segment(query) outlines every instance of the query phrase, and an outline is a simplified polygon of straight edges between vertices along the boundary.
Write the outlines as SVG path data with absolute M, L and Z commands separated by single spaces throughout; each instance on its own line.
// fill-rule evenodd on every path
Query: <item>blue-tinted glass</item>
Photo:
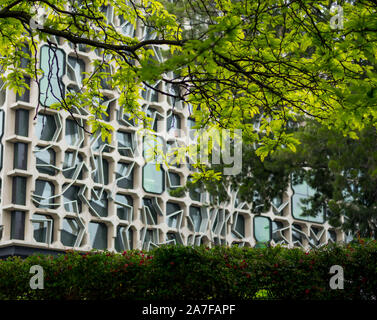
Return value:
M 38 114 L 37 119 L 36 132 L 36 136 L 41 140 L 47 141 L 51 141 L 53 138 L 57 129 L 56 123 L 54 117 L 50 115 L 46 115 Z
M 41 47 L 41 61 L 40 66 L 43 71 L 43 76 L 40 82 L 40 100 L 41 104 L 45 106 L 49 106 L 55 103 L 59 103 L 65 94 L 65 87 L 62 78 L 65 73 L 65 54 L 63 50 L 56 48 L 45 46 Z
M 257 242 L 267 242 L 271 240 L 271 225 L 270 220 L 266 217 L 261 217 L 259 216 L 254 218 L 254 235 Z
M 61 241 L 63 245 L 73 247 L 77 239 L 80 229 L 78 224 L 75 219 L 71 218 L 65 218 L 63 221 L 63 228 L 61 231 Z
M 103 250 L 107 249 L 107 228 L 105 224 L 100 223 L 90 222 L 89 225 L 89 229 L 90 241 L 91 247 L 96 249 Z

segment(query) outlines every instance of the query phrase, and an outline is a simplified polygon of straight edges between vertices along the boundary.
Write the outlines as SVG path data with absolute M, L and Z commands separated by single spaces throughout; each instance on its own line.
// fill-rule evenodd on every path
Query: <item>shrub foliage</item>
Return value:
M 136 250 L 125 251 L 121 254 L 94 251 L 83 254 L 73 251 L 69 251 L 56 257 L 45 255 L 35 255 L 27 258 L 11 257 L 0 261 L 0 299 L 41 299 L 86 300 L 109 299 L 146 300 L 183 300 L 232 299 L 242 300 L 261 299 L 377 299 L 377 242 L 361 240 L 357 243 L 345 245 L 330 245 L 306 252 L 301 249 L 289 249 L 281 247 L 260 248 L 216 247 L 212 248 L 177 246 L 163 246 L 148 252 Z M 344 290 L 330 288 L 329 281 L 332 276 L 329 272 L 332 265 L 339 265 L 344 268 Z M 44 271 L 44 289 L 30 289 L 30 280 L 33 275 L 29 271 L 32 265 L 41 265 Z

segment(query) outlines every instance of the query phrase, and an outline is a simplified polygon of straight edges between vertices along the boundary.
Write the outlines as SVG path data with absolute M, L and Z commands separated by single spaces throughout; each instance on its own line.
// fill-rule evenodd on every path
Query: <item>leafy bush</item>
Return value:
M 281 247 L 260 248 L 216 247 L 212 248 L 177 246 L 163 246 L 148 252 L 137 250 L 126 251 L 121 254 L 94 251 L 83 254 L 74 251 L 70 251 L 56 257 L 45 255 L 37 255 L 22 259 L 18 257 L 11 257 L 5 260 L 0 260 L 0 299 L 61 299 L 65 300 L 78 299 L 92 300 L 101 299 L 158 300 L 169 299 L 179 300 L 234 299 L 319 299 L 323 300 L 336 299 L 377 299 L 377 244 L 375 240 L 369 241 L 360 240 L 358 243 L 346 245 L 330 245 L 307 252 L 301 249 L 289 249 Z M 332 265 L 339 265 L 343 267 L 345 280 L 343 290 L 332 290 L 328 284 L 332 276 L 329 272 Z M 31 289 L 29 283 L 32 275 L 29 271 L 32 265 L 41 265 L 44 271 L 44 289 Z

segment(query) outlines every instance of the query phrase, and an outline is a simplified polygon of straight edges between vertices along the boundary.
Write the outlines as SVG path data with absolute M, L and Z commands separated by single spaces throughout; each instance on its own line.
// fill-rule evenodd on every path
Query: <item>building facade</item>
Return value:
M 248 204 L 240 202 L 236 193 L 231 193 L 229 202 L 215 207 L 208 206 L 210 196 L 203 190 L 196 190 L 173 196 L 170 191 L 184 185 L 192 172 L 188 164 L 165 166 L 158 170 L 153 162 L 147 162 L 145 158 L 145 142 L 133 120 L 122 109 L 118 102 L 119 93 L 104 85 L 103 93 L 106 98 L 101 103 L 107 106 L 106 120 L 114 127 L 111 143 L 103 142 L 100 136 L 86 133 L 88 112 L 86 107 L 67 112 L 54 110 L 48 106 L 59 100 L 64 92 L 80 90 L 85 71 L 90 73 L 93 67 L 90 62 L 100 57 L 93 51 L 89 52 L 82 45 L 76 50 L 66 42 L 54 38 L 57 48 L 41 43 L 39 54 L 39 62 L 44 75 L 40 81 L 41 92 L 39 96 L 37 83 L 31 79 L 25 79 L 31 88 L 19 96 L 0 83 L 1 192 L 0 219 L 0 256 L 15 254 L 29 254 L 36 251 L 47 252 L 58 252 L 70 249 L 86 251 L 93 249 L 116 251 L 120 252 L 131 249 L 148 249 L 167 243 L 190 245 L 220 245 L 259 246 L 266 242 L 290 246 L 317 247 L 329 242 L 344 241 L 344 233 L 332 228 L 324 219 L 324 213 L 316 218 L 303 218 L 299 200 L 308 196 L 314 191 L 305 185 L 291 186 L 284 194 L 282 199 L 275 200 L 270 211 L 260 215 L 253 214 Z M 141 104 L 153 122 L 152 126 L 160 142 L 168 149 L 178 143 L 194 124 L 189 108 L 171 98 L 147 88 L 142 94 Z M 117 19 L 122 31 L 128 34 L 149 37 L 148 30 L 134 30 L 131 25 Z M 174 92 L 175 88 L 168 88 L 158 82 L 159 89 Z M 44 105 L 37 111 L 38 100 Z M 48 73 L 54 76 L 47 80 Z

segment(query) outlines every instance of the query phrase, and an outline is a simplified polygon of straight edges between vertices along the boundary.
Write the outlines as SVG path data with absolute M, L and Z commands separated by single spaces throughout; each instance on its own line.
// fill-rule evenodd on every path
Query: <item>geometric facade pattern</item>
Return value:
M 231 201 L 215 207 L 208 206 L 209 195 L 203 190 L 196 190 L 174 197 L 169 191 L 185 184 L 191 173 L 189 165 L 164 165 L 158 170 L 153 162 L 146 162 L 145 157 L 148 148 L 128 114 L 124 113 L 118 103 L 116 90 L 104 89 L 103 93 L 106 98 L 101 103 L 108 107 L 106 120 L 115 128 L 111 143 L 104 143 L 99 135 L 91 136 L 85 132 L 87 113 L 84 107 L 73 112 L 57 111 L 49 107 L 65 93 L 80 90 L 85 71 L 91 72 L 90 61 L 99 57 L 93 52 L 86 52 L 85 47 L 79 47 L 76 52 L 68 43 L 59 43 L 59 39 L 50 39 L 55 41 L 57 46 L 42 45 L 39 51 L 40 65 L 45 75 L 52 74 L 49 82 L 46 76 L 40 80 L 41 93 L 38 97 L 37 83 L 29 79 L 30 89 L 17 96 L 0 82 L 0 166 L 1 184 L 0 247 L 14 244 L 59 250 L 71 249 L 88 250 L 93 248 L 120 251 L 136 248 L 147 250 L 165 243 L 178 243 L 186 245 L 219 245 L 260 246 L 266 243 L 308 248 L 320 246 L 329 242 L 344 241 L 345 237 L 343 233 L 330 227 L 323 219 L 323 215 L 317 218 L 303 218 L 299 200 L 311 195 L 312 190 L 305 185 L 293 186 L 286 191 L 282 199 L 275 199 L 271 210 L 259 216 L 252 213 L 248 204 L 239 201 L 236 194 L 231 194 Z M 193 124 L 189 110 L 181 103 L 147 88 L 140 103 L 153 121 L 152 125 L 160 142 L 167 149 L 180 143 L 180 133 L 187 133 Z M 122 27 L 125 33 L 134 34 L 133 27 L 123 22 Z M 158 83 L 154 85 L 165 91 L 172 92 L 177 89 Z M 42 105 L 36 115 L 38 99 Z M 144 30 L 144 36 L 151 36 Z

